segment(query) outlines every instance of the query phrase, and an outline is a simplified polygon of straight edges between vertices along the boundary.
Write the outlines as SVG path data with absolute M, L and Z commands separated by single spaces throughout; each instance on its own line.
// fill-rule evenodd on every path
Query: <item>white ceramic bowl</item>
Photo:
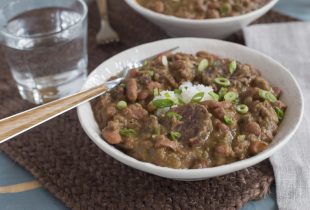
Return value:
M 263 76 L 269 80 L 273 85 L 281 87 L 284 93 L 281 99 L 288 105 L 285 117 L 281 124 L 278 132 L 269 148 L 255 156 L 244 160 L 221 166 L 211 168 L 197 169 L 173 169 L 139 161 L 125 154 L 103 140 L 93 114 L 90 103 L 86 103 L 78 107 L 78 114 L 81 125 L 93 142 L 101 149 L 109 155 L 121 162 L 133 168 L 163 177 L 180 180 L 199 180 L 217 176 L 240 170 L 253 165 L 269 157 L 275 152 L 285 145 L 295 132 L 299 125 L 302 117 L 303 109 L 303 98 L 299 87 L 296 81 L 287 69 L 273 59 L 246 47 L 232 43 L 218 40 L 195 38 L 175 38 L 150 43 L 129 49 L 107 60 L 91 73 L 82 88 L 85 89 L 98 85 L 112 76 L 116 74 L 124 67 L 135 62 L 168 49 L 178 46 L 180 47 L 178 51 L 189 53 L 195 53 L 200 50 L 205 50 L 218 55 L 240 61 L 251 65 L 260 70 Z
M 197 20 L 181 18 L 161 14 L 145 8 L 140 5 L 134 0 L 125 0 L 130 7 L 143 16 L 149 20 L 163 29 L 169 35 L 173 37 L 192 37 L 215 38 L 222 39 L 239 30 L 246 26 L 263 15 L 271 9 L 279 0 L 272 0 L 268 3 L 262 7 L 254 11 L 239 16 L 219 18 L 220 19 L 211 19 Z

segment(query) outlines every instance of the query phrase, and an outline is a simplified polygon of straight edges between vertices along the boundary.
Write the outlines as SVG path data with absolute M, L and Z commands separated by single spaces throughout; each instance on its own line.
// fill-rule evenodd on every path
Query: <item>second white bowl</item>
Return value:
M 263 15 L 271 9 L 279 0 L 272 0 L 268 3 L 262 7 L 254 11 L 242 15 L 231 17 L 227 17 L 216 19 L 211 19 L 197 20 L 181 18 L 161 14 L 145 8 L 140 5 L 134 0 L 125 0 L 130 7 L 143 16 L 149 20 L 163 29 L 169 35 L 173 37 L 192 37 L 215 38 L 222 39 L 239 30 L 246 26 Z

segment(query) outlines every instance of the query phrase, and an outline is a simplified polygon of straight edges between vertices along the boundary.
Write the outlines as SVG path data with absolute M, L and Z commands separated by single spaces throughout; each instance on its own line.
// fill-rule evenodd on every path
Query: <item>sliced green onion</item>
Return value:
M 153 92 L 154 96 L 158 96 L 159 94 L 159 89 L 158 88 L 154 88 Z
M 263 99 L 270 101 L 272 103 L 276 102 L 277 100 L 276 96 L 275 96 L 270 92 L 265 90 L 259 89 L 259 96 Z
M 131 129 L 122 128 L 124 129 L 120 129 L 119 134 L 122 136 L 135 136 L 137 134 L 135 130 Z
M 175 89 L 174 92 L 175 94 L 179 94 L 179 96 L 182 92 L 183 91 L 179 89 Z
M 229 6 L 228 8 L 227 4 L 222 4 L 219 9 L 220 10 L 220 14 L 223 15 L 227 14 L 229 11 Z
M 167 112 L 167 114 L 166 115 L 171 118 L 175 117 L 177 120 L 181 120 L 182 118 L 182 116 L 175 112 Z
M 174 105 L 174 102 L 170 99 L 158 99 L 153 101 L 152 100 L 153 105 L 157 108 L 161 108 L 170 107 Z
M 151 78 L 154 74 L 154 71 L 147 70 L 146 72 Z
M 276 95 L 275 97 L 271 92 L 267 92 L 267 94 L 266 95 L 268 100 L 273 103 L 277 101 Z
M 169 93 L 165 93 L 164 95 L 166 98 L 170 98 L 171 97 Z
M 219 95 L 212 91 L 207 93 L 214 99 L 212 100 L 219 101 L 219 97 L 220 99 Z
M 284 111 L 281 109 L 277 107 L 274 108 L 274 109 L 277 115 L 279 120 L 282 120 L 284 116 Z
M 266 93 L 267 95 L 267 91 L 260 89 L 259 90 L 259 95 L 261 98 L 266 100 L 267 98 Z
M 171 131 L 170 134 L 170 135 L 172 139 L 172 140 L 176 140 L 181 137 L 181 133 L 175 131 Z
M 237 62 L 235 61 L 231 61 L 229 65 L 229 72 L 232 74 L 236 71 L 237 67 Z
M 178 104 L 185 104 L 185 102 L 180 98 L 178 98 Z
M 237 112 L 241 113 L 239 114 L 244 114 L 248 112 L 249 110 L 248 106 L 244 104 L 240 104 L 242 105 L 238 105 L 236 108 Z
M 192 97 L 191 101 L 192 103 L 196 103 L 200 102 L 203 98 L 204 96 L 204 92 L 200 92 L 196 94 Z
M 127 106 L 127 102 L 125 101 L 119 101 L 116 106 L 117 108 L 117 109 L 121 110 L 126 108 Z
M 206 59 L 202 59 L 204 60 L 201 60 L 198 66 L 198 70 L 199 72 L 203 72 L 204 70 L 208 68 L 209 64 L 208 60 Z
M 228 89 L 224 87 L 221 87 L 220 91 L 218 92 L 220 99 L 224 98 L 224 97 L 228 91 Z
M 227 101 L 233 102 L 234 101 L 238 98 L 238 93 L 230 91 L 231 92 L 226 93 L 224 96 L 224 100 Z
M 222 86 L 226 87 L 230 86 L 230 81 L 229 80 L 225 78 L 219 77 L 220 78 L 216 78 L 215 77 L 214 82 Z
M 225 124 L 229 125 L 233 124 L 233 119 L 230 117 L 226 115 L 225 114 L 224 119 Z

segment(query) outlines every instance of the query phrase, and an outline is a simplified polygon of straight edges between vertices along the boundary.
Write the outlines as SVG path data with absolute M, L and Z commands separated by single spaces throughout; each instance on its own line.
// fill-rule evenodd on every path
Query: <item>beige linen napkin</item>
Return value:
M 305 110 L 303 120 L 299 129 L 288 144 L 270 158 L 275 174 L 276 181 L 277 201 L 280 210 L 299 210 L 310 209 L 310 119 L 310 22 L 297 22 L 295 23 L 263 24 L 250 26 L 244 29 L 244 33 L 247 46 L 254 48 L 274 58 L 288 68 L 297 80 L 301 87 L 305 101 Z

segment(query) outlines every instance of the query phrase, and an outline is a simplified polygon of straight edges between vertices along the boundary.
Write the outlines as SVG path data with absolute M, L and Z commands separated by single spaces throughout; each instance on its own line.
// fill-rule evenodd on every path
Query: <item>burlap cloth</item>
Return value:
M 154 176 L 128 167 L 111 158 L 99 149 L 84 133 L 78 121 L 76 111 L 73 110 L 40 126 L 18 137 L 14 140 L 1 145 L 1 150 L 31 173 L 39 182 L 68 207 L 74 209 L 218 209 L 240 209 L 247 201 L 260 199 L 266 195 L 274 178 L 272 169 L 269 160 L 250 168 L 224 176 L 197 182 L 183 182 L 170 180 Z M 93 69 L 107 58 L 127 48 L 143 43 L 168 37 L 162 31 L 129 9 L 122 0 L 110 0 L 110 18 L 115 29 L 120 33 L 121 43 L 102 46 L 96 46 L 94 37 L 99 27 L 99 18 L 95 3 L 91 3 L 89 10 L 89 69 Z M 16 88 L 4 59 L 3 55 L 0 56 L 0 118 L 4 117 L 31 107 L 31 105 L 21 99 Z M 274 13 L 270 13 L 259 21 L 268 22 L 288 21 L 292 19 Z M 228 39 L 242 43 L 243 39 L 240 32 Z

